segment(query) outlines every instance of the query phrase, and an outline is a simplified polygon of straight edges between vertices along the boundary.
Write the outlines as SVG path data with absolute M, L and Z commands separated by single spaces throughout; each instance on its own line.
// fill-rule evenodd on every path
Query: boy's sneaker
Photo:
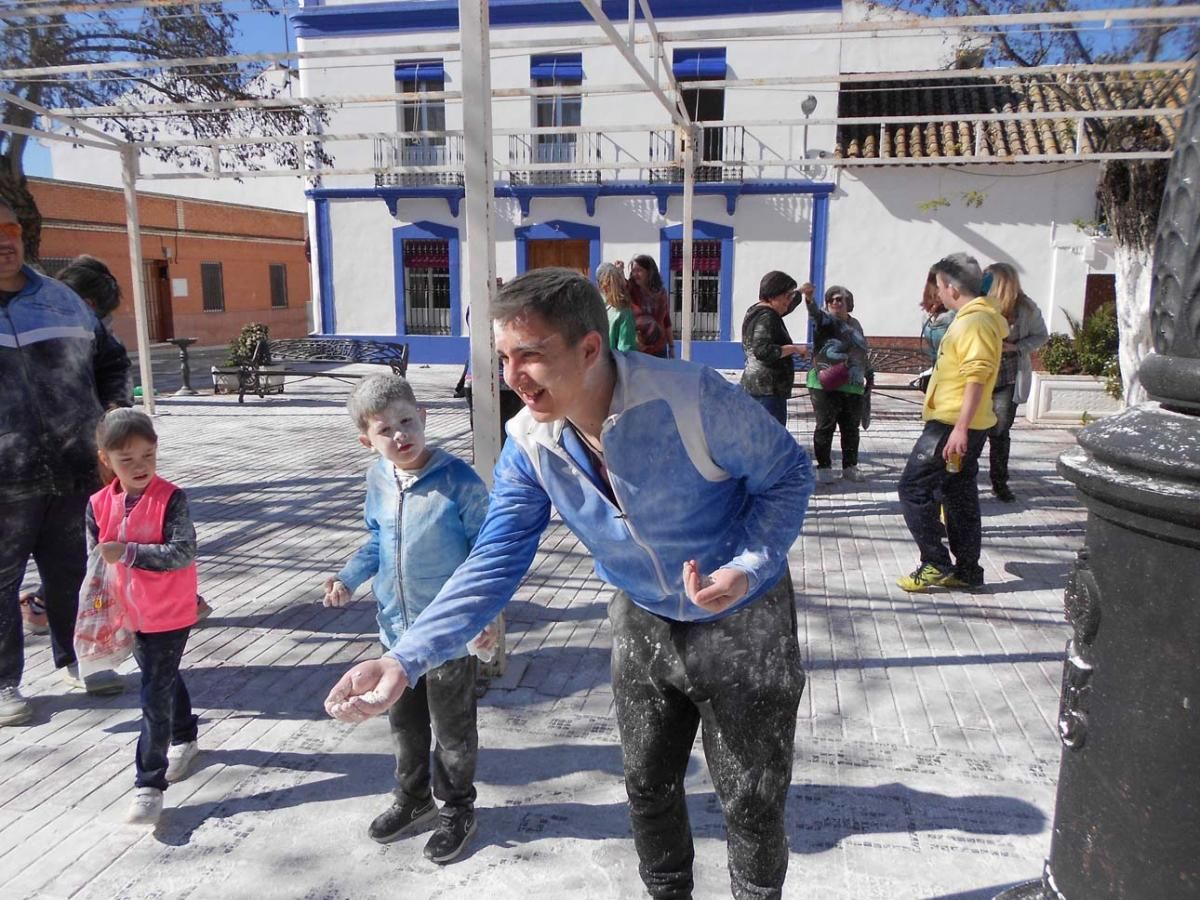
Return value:
M 30 720 L 33 713 L 33 706 L 27 699 L 23 697 L 16 686 L 0 687 L 0 726 L 20 725 Z
M 163 807 L 163 791 L 152 787 L 140 787 L 135 790 L 131 804 L 124 821 L 128 824 L 135 825 L 156 825 L 161 815 Z
M 78 663 L 71 663 L 61 670 L 63 679 L 69 686 L 85 690 L 89 694 L 97 696 L 107 696 L 121 694 L 125 688 L 123 679 L 115 672 L 111 670 L 103 670 L 84 677 L 80 675 Z
M 832 484 L 834 481 L 834 474 L 831 468 L 817 468 L 817 479 L 820 484 Z
M 48 620 L 42 598 L 34 591 L 21 596 L 19 601 L 25 630 L 31 634 L 43 635 L 49 632 Z
M 213 610 L 212 606 L 201 595 L 197 595 L 197 623 L 202 622 L 208 618 L 212 614 Z
M 947 580 L 953 578 L 952 573 L 945 573 L 932 564 L 926 564 L 922 565 L 909 575 L 903 576 L 897 580 L 897 585 L 907 592 L 925 592 L 931 587 L 940 587 L 947 586 Z
M 422 801 L 396 802 L 372 821 L 368 829 L 368 837 L 379 843 L 389 843 L 405 835 L 413 832 L 437 815 L 438 808 L 432 797 Z
M 956 570 L 944 578 L 941 586 L 948 588 L 972 590 L 984 586 L 984 581 L 982 571 L 974 574 L 966 574 L 961 570 L 956 568 Z
M 452 861 L 462 854 L 470 838 L 476 833 L 477 827 L 474 809 L 448 810 L 444 809 L 440 812 L 438 825 L 423 849 L 424 857 L 437 864 L 443 865 Z
M 168 783 L 175 783 L 184 779 L 188 776 L 192 764 L 199 752 L 198 743 L 194 741 L 170 745 L 167 754 L 168 764 L 165 777 Z
M 865 477 L 860 471 L 857 465 L 853 466 L 847 466 L 843 468 L 842 476 L 845 480 L 856 483 L 861 483 L 865 481 Z

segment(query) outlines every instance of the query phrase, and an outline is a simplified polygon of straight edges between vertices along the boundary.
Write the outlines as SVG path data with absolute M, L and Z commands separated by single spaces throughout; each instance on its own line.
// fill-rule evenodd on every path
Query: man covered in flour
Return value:
M 712 370 L 695 364 L 609 350 L 604 302 L 588 279 L 565 269 L 539 269 L 516 278 L 501 289 L 492 310 L 498 352 L 508 381 L 527 407 L 508 424 L 509 437 L 496 466 L 489 510 L 471 554 L 387 655 L 353 667 L 330 692 L 325 708 L 343 721 L 360 721 L 384 711 L 420 675 L 452 656 L 501 611 L 531 564 L 553 507 L 594 557 L 597 576 L 617 588 L 609 607 L 613 638 L 612 678 L 639 871 L 652 898 L 690 898 L 694 850 L 683 791 L 685 771 L 698 726 L 702 725 L 705 757 L 726 818 L 732 894 L 738 898 L 780 897 L 789 858 L 783 813 L 791 777 L 796 709 L 804 686 L 787 552 L 799 533 L 814 483 L 806 451 L 753 398 Z

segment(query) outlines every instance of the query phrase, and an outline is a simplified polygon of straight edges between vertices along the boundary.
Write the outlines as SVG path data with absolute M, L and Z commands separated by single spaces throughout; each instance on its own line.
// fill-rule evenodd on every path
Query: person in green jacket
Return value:
M 605 302 L 609 325 L 609 342 L 611 349 L 619 351 L 633 351 L 637 349 L 637 340 L 636 327 L 632 304 L 625 277 L 617 265 L 605 262 L 597 268 L 596 277 L 597 285 Z

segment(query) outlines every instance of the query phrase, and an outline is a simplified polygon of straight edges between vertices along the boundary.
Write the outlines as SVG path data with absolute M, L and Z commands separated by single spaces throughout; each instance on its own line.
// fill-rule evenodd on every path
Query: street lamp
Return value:
M 801 110 L 804 115 L 806 120 L 803 133 L 803 150 L 804 158 L 807 159 L 808 149 L 808 125 L 807 120 L 815 110 L 818 104 L 817 98 L 810 93 L 801 103 Z

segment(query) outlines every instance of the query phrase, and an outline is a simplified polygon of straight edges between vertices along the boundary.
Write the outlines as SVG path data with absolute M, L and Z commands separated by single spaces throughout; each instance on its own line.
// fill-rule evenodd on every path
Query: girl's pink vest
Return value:
M 193 626 L 197 621 L 197 570 L 193 561 L 186 567 L 170 571 L 152 571 L 118 564 L 114 566 L 119 586 L 134 608 L 132 612 L 137 632 L 159 633 Z M 128 516 L 124 540 L 141 544 L 164 544 L 163 525 L 168 502 L 177 487 L 156 475 Z M 101 542 L 120 540 L 120 529 L 125 510 L 125 496 L 117 479 L 93 495 L 90 499 Z

